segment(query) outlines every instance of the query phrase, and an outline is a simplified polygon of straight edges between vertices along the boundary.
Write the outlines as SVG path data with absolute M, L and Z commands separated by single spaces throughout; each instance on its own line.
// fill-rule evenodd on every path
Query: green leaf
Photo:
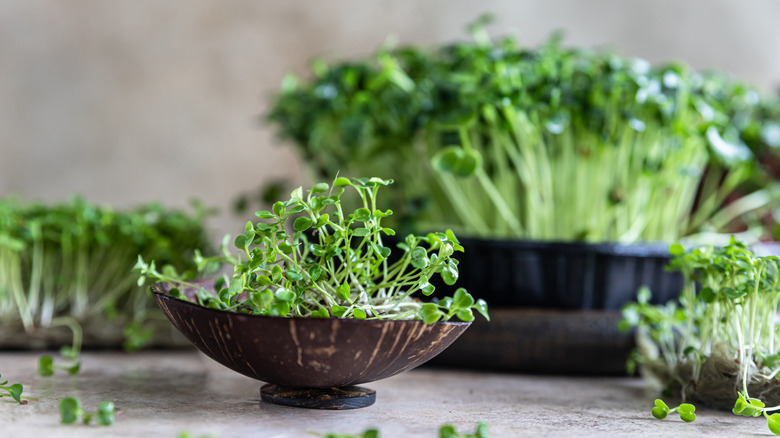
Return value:
M 286 271 L 285 275 L 289 280 L 294 281 L 299 281 L 303 280 L 303 275 L 291 269 Z
M 311 317 L 316 318 L 330 318 L 330 314 L 328 313 L 327 309 L 323 308 L 321 308 L 317 310 L 312 312 Z
M 349 301 L 350 297 L 350 287 L 348 283 L 342 283 L 336 290 L 336 294 L 338 298 L 342 300 Z
M 314 185 L 311 190 L 311 193 L 315 194 L 317 193 L 321 193 L 325 192 L 329 190 L 329 186 L 327 183 L 321 182 Z
M 259 218 L 264 219 L 270 219 L 275 217 L 274 214 L 269 211 L 265 210 L 260 210 L 262 211 L 258 211 L 254 214 Z
M 322 269 L 320 265 L 312 265 L 309 269 L 309 275 L 312 281 L 315 282 L 319 279 L 322 274 Z
M 440 310 L 436 304 L 432 303 L 426 303 L 422 305 L 419 313 L 423 320 L 427 324 L 432 324 L 436 322 L 444 316 L 444 313 Z
M 251 293 L 251 300 L 258 308 L 263 309 L 267 309 L 274 300 L 274 294 L 269 290 L 263 290 Z
M 278 217 L 282 217 L 285 212 L 285 206 L 283 202 L 279 201 L 273 204 L 273 213 Z
M 353 315 L 355 319 L 364 320 L 365 320 L 367 316 L 365 312 L 361 309 L 357 308 L 353 310 Z
M 692 412 L 679 412 L 680 417 L 683 421 L 687 422 L 691 422 L 695 421 L 696 417 L 696 414 Z
M 675 256 L 677 256 L 685 254 L 685 248 L 680 242 L 676 242 L 671 244 L 669 251 L 670 255 Z
M 278 245 L 279 250 L 281 250 L 284 254 L 288 255 L 293 253 L 294 249 L 293 248 L 289 243 L 285 242 L 280 242 Z
M 348 308 L 343 306 L 337 305 L 333 305 L 330 311 L 334 314 L 333 315 L 340 318 L 344 316 L 344 315 L 348 309 Z
M 658 407 L 654 407 L 651 412 L 654 417 L 660 420 L 665 419 L 668 415 L 669 412 L 668 409 L 663 409 Z
M 353 235 L 358 237 L 362 237 L 366 236 L 370 234 L 370 231 L 366 228 L 356 228 L 351 231 Z
M 81 363 L 80 361 L 75 364 L 69 367 L 65 368 L 65 369 L 69 375 L 74 375 L 78 374 L 80 370 Z
M 365 431 L 364 431 L 362 435 L 362 438 L 379 438 L 379 430 L 377 429 L 369 429 Z
M 489 435 L 489 428 L 488 424 L 484 422 L 480 422 L 477 426 L 475 433 L 475 438 L 490 438 Z
M 478 299 L 474 307 L 487 321 L 491 321 L 488 313 L 488 306 L 487 302 L 483 299 Z
M 351 185 L 351 183 L 348 178 L 342 177 L 338 177 L 334 182 L 334 187 L 339 187 Z
M 696 412 L 695 411 L 695 406 L 691 404 L 687 403 L 682 403 L 677 408 L 679 412 L 690 413 Z
M 444 266 L 440 274 L 445 284 L 450 285 L 454 285 L 457 281 L 459 275 L 457 267 L 453 264 L 449 264 L 446 266 Z
M 770 414 L 767 418 L 768 422 L 768 427 L 771 432 L 776 435 L 780 435 L 780 413 Z
M 456 428 L 454 426 L 447 424 L 440 426 L 439 433 L 439 438 L 460 438 L 460 436 L 457 432 Z
M 467 151 L 457 146 L 450 146 L 441 150 L 432 158 L 431 163 L 435 170 L 442 173 L 450 173 L 458 177 L 467 177 L 472 175 L 481 166 L 482 158 L 480 154 L 475 150 Z
M 39 358 L 38 363 L 38 376 L 48 377 L 54 375 L 54 365 L 53 358 L 48 355 L 44 355 Z
M 312 226 L 313 220 L 308 217 L 302 216 L 297 218 L 294 222 L 293 227 L 296 231 L 304 231 L 308 229 Z
M 104 401 L 99 403 L 98 408 L 97 419 L 98 425 L 105 426 L 111 426 L 114 422 L 114 416 L 115 406 L 113 402 L 108 401 Z
M 58 407 L 60 414 L 62 424 L 73 424 L 78 420 L 78 416 L 81 412 L 79 400 L 73 397 L 66 397 L 59 401 Z
M 463 309 L 457 310 L 456 315 L 461 321 L 466 322 L 471 322 L 475 319 L 474 318 L 472 311 L 470 308 L 465 308 L 467 309 Z
M 424 295 L 429 296 L 435 291 L 435 286 L 430 283 L 431 282 L 425 281 L 424 279 L 420 281 L 419 286 L 421 291 Z
M 281 287 L 275 291 L 275 297 L 277 301 L 284 302 L 286 303 L 292 301 L 295 297 L 295 293 L 288 289 Z
M 411 264 L 416 268 L 421 269 L 425 269 L 430 265 L 430 261 L 427 255 L 427 251 L 423 248 L 418 246 L 413 249 L 411 253 Z
M 371 220 L 372 216 L 371 217 L 371 212 L 369 209 L 360 207 L 356 211 L 355 209 L 354 217 L 356 221 L 365 222 L 367 222 Z
M 453 307 L 462 309 L 469 308 L 474 304 L 474 300 L 472 296 L 463 288 L 458 288 L 455 293 L 453 299 Z
M 11 385 L 10 385 L 7 390 L 11 397 L 18 402 L 21 402 L 21 395 L 23 391 L 23 385 L 19 383 L 15 383 Z

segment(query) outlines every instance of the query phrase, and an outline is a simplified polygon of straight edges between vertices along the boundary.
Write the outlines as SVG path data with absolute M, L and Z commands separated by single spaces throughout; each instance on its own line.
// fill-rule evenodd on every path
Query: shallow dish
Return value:
M 296 388 L 322 388 L 345 387 L 382 379 L 407 371 L 426 362 L 444 350 L 468 328 L 471 323 L 457 322 L 441 322 L 428 325 L 421 321 L 401 320 L 363 320 L 332 318 L 290 318 L 250 315 L 211 309 L 167 295 L 168 285 L 156 284 L 151 287 L 155 300 L 163 312 L 178 330 L 203 353 L 225 366 L 246 376 L 277 385 Z

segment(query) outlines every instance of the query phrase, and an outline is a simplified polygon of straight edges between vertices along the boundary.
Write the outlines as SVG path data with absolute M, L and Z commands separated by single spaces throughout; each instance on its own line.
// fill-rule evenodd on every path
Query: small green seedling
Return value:
M 81 407 L 81 403 L 79 399 L 74 397 L 67 397 L 60 400 L 59 405 L 59 409 L 62 424 L 75 424 L 82 416 L 82 423 L 86 425 L 91 423 L 92 419 L 96 416 L 98 425 L 105 426 L 113 425 L 114 419 L 115 406 L 113 402 L 105 401 L 99 403 L 96 413 L 91 413 L 84 411 Z
M 678 412 L 681 419 L 686 422 L 692 422 L 696 420 L 695 406 L 688 403 L 683 403 L 672 409 L 669 408 L 667 404 L 660 399 L 655 399 L 655 406 L 652 410 L 652 415 L 659 420 L 666 418 L 670 413 Z
M 73 375 L 77 374 L 80 370 L 81 362 L 79 361 L 74 364 L 69 366 L 61 365 L 55 365 L 53 357 L 49 355 L 44 355 L 39 358 L 38 365 L 38 372 L 39 376 L 46 377 L 53 376 L 56 369 L 65 370 L 69 375 Z
M 21 395 L 23 391 L 23 385 L 19 383 L 14 383 L 8 386 L 8 380 L 4 381 L 0 382 L 0 390 L 6 391 L 4 392 L 6 393 L 0 392 L 0 397 L 10 396 L 15 400 L 20 403 L 22 403 L 22 399 Z
M 465 433 L 462 434 L 457 432 L 457 429 L 452 425 L 447 424 L 440 427 L 439 434 L 439 438 L 489 438 L 488 424 L 484 422 L 480 422 L 477 426 L 475 431 L 473 434 Z
M 319 436 L 325 438 L 379 438 L 380 434 L 378 429 L 372 428 L 366 430 L 358 435 L 345 434 L 335 433 L 330 433 L 322 434 L 314 432 L 309 432 L 309 434 Z

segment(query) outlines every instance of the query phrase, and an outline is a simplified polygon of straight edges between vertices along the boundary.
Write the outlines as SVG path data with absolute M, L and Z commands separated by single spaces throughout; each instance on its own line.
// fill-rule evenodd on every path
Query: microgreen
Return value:
M 477 425 L 474 433 L 458 433 L 455 426 L 448 424 L 440 426 L 438 434 L 439 438 L 488 438 L 490 437 L 487 423 L 482 422 Z M 309 434 L 320 436 L 324 438 L 379 438 L 380 434 L 379 429 L 371 428 L 358 435 L 335 433 L 325 433 L 309 432 Z
M 23 330 L 34 336 L 50 336 L 59 340 L 57 329 L 63 326 L 73 333 L 71 356 L 78 356 L 84 335 L 104 339 L 106 324 L 124 330 L 128 349 L 138 348 L 151 338 L 143 325 L 163 320 L 159 311 L 146 295 L 144 285 L 137 285 L 135 277 L 130 271 L 139 253 L 182 270 L 194 270 L 195 265 L 188 259 L 196 248 L 207 252 L 208 246 L 203 221 L 208 212 L 196 205 L 196 215 L 190 215 L 151 204 L 124 211 L 93 204 L 77 197 L 64 204 L 26 204 L 14 198 L 0 198 L 0 318 L 3 322 L 3 330 Z
M 23 385 L 19 383 L 14 383 L 9 385 L 9 380 L 5 380 L 0 383 L 0 390 L 5 392 L 0 392 L 0 397 L 4 397 L 6 396 L 11 397 L 17 402 L 21 403 L 22 399 Z
M 696 420 L 695 406 L 689 403 L 683 403 L 674 408 L 669 408 L 667 404 L 660 399 L 656 399 L 651 412 L 654 417 L 658 419 L 663 419 L 672 413 L 677 412 L 682 420 L 686 422 L 692 422 Z
M 764 415 L 773 434 L 780 432 L 780 414 L 769 414 L 780 406 L 766 406 L 767 400 L 777 400 L 775 379 L 780 373 L 780 346 L 775 340 L 779 322 L 777 316 L 780 303 L 780 258 L 776 256 L 757 256 L 742 243 L 734 239 L 722 248 L 703 247 L 687 250 L 677 243 L 670 248 L 673 258 L 669 268 L 682 271 L 684 286 L 678 301 L 659 306 L 649 305 L 650 292 L 642 289 L 636 302 L 624 307 L 622 329 L 637 327 L 637 354 L 631 356 L 647 374 L 658 379 L 685 399 L 694 399 L 723 408 L 727 407 L 707 395 L 716 393 L 733 394 L 733 414 L 754 417 Z M 661 417 L 675 411 L 658 400 L 653 411 L 654 416 Z M 675 408 L 679 413 L 694 418 L 692 409 L 685 404 Z M 751 393 L 760 394 L 760 398 L 750 397 Z
M 197 303 L 211 308 L 262 315 L 309 317 L 371 319 L 421 319 L 427 323 L 454 318 L 471 322 L 474 310 L 487 317 L 487 304 L 482 300 L 475 301 L 462 287 L 451 297 L 424 304 L 411 297 L 418 292 L 430 297 L 435 289 L 429 280 L 438 274 L 446 284 L 453 284 L 458 278 L 458 261 L 450 256 L 463 249 L 452 231 L 431 233 L 425 236 L 407 235 L 396 249 L 401 254 L 391 263 L 392 248 L 384 245 L 383 237 L 395 235 L 395 231 L 382 225 L 383 219 L 394 214 L 391 210 L 381 210 L 377 201 L 379 190 L 394 181 L 377 178 L 338 178 L 330 185 L 321 182 L 305 192 L 300 187 L 292 191 L 289 200 L 274 203 L 272 209 L 256 212 L 259 222 L 246 224 L 244 232 L 233 239 L 236 255 L 223 244 L 222 255 L 205 258 L 196 253 L 196 264 L 203 268 L 220 262 L 232 267 L 232 277 L 218 279 L 215 285 L 216 294 L 210 294 L 178 273 L 168 265 L 159 269 L 155 261 L 146 262 L 140 255 L 135 268 L 142 282 L 148 278 L 171 284 L 171 295 L 182 297 L 180 288 L 194 288 L 197 292 Z M 347 211 L 342 203 L 342 195 L 348 191 L 357 197 L 357 208 Z
M 470 235 L 562 240 L 615 241 L 670 241 L 707 230 L 728 231 L 741 221 L 760 227 L 751 214 L 768 210 L 773 190 L 752 188 L 769 185 L 757 159 L 780 146 L 779 99 L 717 72 L 700 73 L 679 62 L 653 66 L 647 61 L 589 49 L 564 48 L 558 34 L 536 49 L 521 47 L 512 36 L 491 42 L 481 19 L 469 28 L 474 40 L 432 47 L 382 47 L 370 58 L 334 63 L 315 62 L 310 80 L 286 77 L 268 115 L 282 137 L 293 142 L 317 176 L 369 174 L 398 179 L 394 201 L 399 213 L 395 226 L 406 226 L 412 221 L 416 230 L 446 226 Z M 747 193 L 752 195 L 724 206 L 725 199 Z
M 67 397 L 60 400 L 58 406 L 62 424 L 75 424 L 81 417 L 81 422 L 86 425 L 91 423 L 93 419 L 96 419 L 96 423 L 101 426 L 109 426 L 114 424 L 114 420 L 115 406 L 113 402 L 107 401 L 100 402 L 97 408 L 97 412 L 87 412 L 82 409 L 80 399 L 73 397 Z

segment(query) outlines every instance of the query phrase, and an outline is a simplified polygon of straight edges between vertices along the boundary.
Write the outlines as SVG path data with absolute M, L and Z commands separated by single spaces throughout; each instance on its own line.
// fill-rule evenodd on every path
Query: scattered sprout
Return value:
M 80 399 L 73 397 L 67 397 L 60 400 L 58 406 L 62 424 L 74 424 L 81 418 L 82 423 L 86 425 L 91 423 L 94 417 L 98 425 L 103 426 L 109 426 L 114 424 L 114 420 L 115 406 L 113 402 L 107 401 L 99 402 L 96 413 L 87 412 L 82 409 Z

